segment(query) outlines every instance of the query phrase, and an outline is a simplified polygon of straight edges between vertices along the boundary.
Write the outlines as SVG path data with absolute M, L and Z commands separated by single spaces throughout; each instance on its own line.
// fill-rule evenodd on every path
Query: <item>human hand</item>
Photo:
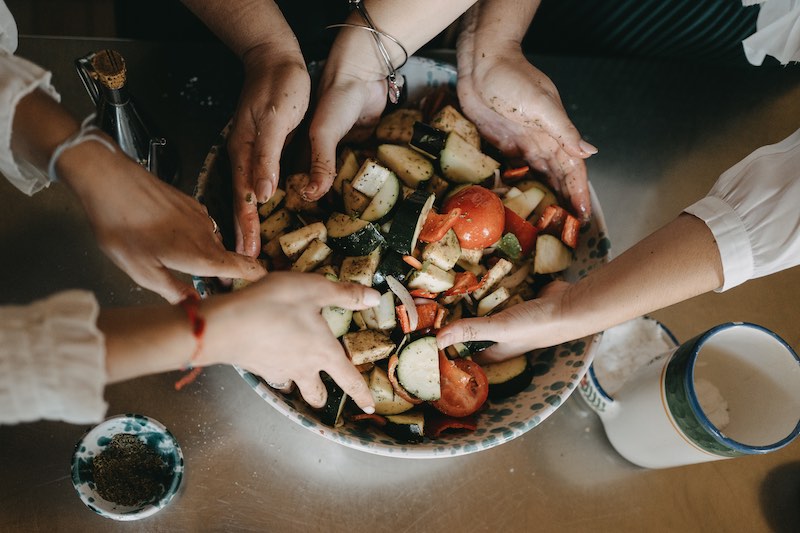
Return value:
M 268 275 L 260 282 L 233 293 L 213 297 L 204 304 L 203 312 L 206 322 L 203 365 L 214 363 L 237 364 L 272 383 L 295 383 L 306 401 L 313 407 L 323 407 L 328 394 L 319 374 L 324 370 L 365 411 L 372 412 L 374 401 L 365 380 L 348 358 L 338 340 L 334 337 L 320 312 L 322 308 L 331 305 L 354 310 L 369 308 L 378 304 L 380 295 L 377 291 L 357 284 L 331 282 L 320 275 L 283 272 L 276 272 Z
M 570 284 L 562 281 L 556 281 L 547 285 L 540 293 L 538 298 L 512 306 L 496 314 L 485 317 L 460 319 L 445 326 L 437 333 L 437 344 L 441 350 L 455 343 L 475 340 L 492 341 L 497 343 L 476 355 L 475 359 L 483 363 L 498 362 L 538 348 L 553 346 L 577 337 L 571 328 L 564 326 L 563 319 L 564 309 L 563 298 Z
M 310 79 L 302 58 L 291 54 L 282 55 L 267 49 L 267 45 L 260 45 L 248 51 L 244 56 L 245 78 L 227 145 L 231 160 L 233 181 L 233 203 L 237 252 L 253 257 L 260 253 L 260 233 L 257 202 L 264 202 L 273 195 L 278 185 L 280 156 L 288 138 L 301 121 L 308 107 L 310 92 Z
M 98 143 L 89 141 L 66 152 L 59 161 L 59 173 L 81 199 L 100 247 L 110 259 L 138 284 L 159 294 L 171 303 L 178 302 L 188 295 L 196 293 L 192 285 L 175 277 L 171 270 L 196 275 L 256 280 L 265 274 L 265 269 L 257 260 L 225 250 L 205 207 L 195 200 L 160 180 L 119 151 L 113 153 Z M 86 166 L 85 161 L 92 161 L 92 166 Z
M 578 131 L 568 117 L 555 86 L 547 76 L 530 64 L 517 46 L 510 46 L 501 52 L 476 61 L 470 53 L 459 53 L 459 71 L 457 89 L 460 104 L 466 116 L 474 122 L 484 137 L 509 157 L 522 157 L 534 168 L 546 175 L 550 186 L 570 203 L 581 220 L 586 222 L 591 214 L 591 205 L 584 159 L 597 152 L 596 148 L 582 139 Z
M 310 180 L 303 193 L 306 198 L 311 201 L 319 199 L 330 189 L 336 174 L 336 157 L 338 143 L 344 139 L 354 142 L 360 142 L 366 140 L 376 127 L 387 100 L 387 86 L 384 78 L 377 79 L 357 72 L 348 72 L 331 59 L 327 63 L 320 82 L 320 97 L 317 103 L 309 129 L 311 152 Z

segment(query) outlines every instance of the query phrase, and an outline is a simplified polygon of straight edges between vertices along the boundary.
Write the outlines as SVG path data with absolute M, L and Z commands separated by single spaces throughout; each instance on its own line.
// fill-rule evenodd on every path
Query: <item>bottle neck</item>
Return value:
M 107 102 L 114 105 L 122 105 L 127 104 L 130 100 L 130 96 L 125 86 L 118 89 L 111 89 L 106 87 L 102 87 L 103 94 Z

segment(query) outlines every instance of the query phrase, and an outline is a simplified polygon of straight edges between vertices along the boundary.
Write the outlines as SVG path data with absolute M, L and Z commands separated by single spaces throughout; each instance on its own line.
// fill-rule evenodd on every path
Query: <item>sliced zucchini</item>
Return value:
M 428 401 L 440 399 L 441 393 L 440 382 L 439 359 L 438 350 L 435 336 L 425 336 L 414 341 L 405 346 L 398 356 L 398 362 L 396 370 L 398 380 L 405 390 L 418 398 Z
M 381 252 L 380 247 L 376 247 L 371 253 L 363 256 L 350 256 L 345 258 L 342 262 L 340 273 L 340 280 L 359 283 L 368 287 L 372 286 L 373 278 L 379 264 Z
M 332 254 L 332 249 L 319 239 L 313 239 L 297 260 L 291 265 L 291 271 L 302 272 L 309 272 L 315 269 L 327 259 Z
M 387 423 L 382 429 L 388 435 L 401 442 L 412 444 L 421 443 L 424 439 L 424 413 L 417 411 L 413 411 L 395 415 L 386 416 Z
M 406 186 L 416 189 L 429 180 L 434 174 L 434 168 L 432 162 L 426 157 L 414 150 L 405 146 L 390 144 L 380 144 L 377 149 L 377 157 L 380 162 L 385 165 L 395 173 Z
M 524 191 L 514 188 L 510 189 L 520 191 L 519 194 L 513 195 L 509 192 L 503 200 L 503 204 L 522 218 L 527 219 L 534 211 L 545 195 L 544 191 L 536 187 L 532 187 Z
M 477 316 L 486 316 L 511 297 L 510 291 L 506 287 L 501 287 L 496 290 L 479 301 L 477 307 Z
M 327 229 L 324 223 L 316 222 L 283 235 L 279 239 L 280 244 L 284 254 L 288 257 L 295 257 L 305 249 L 315 239 L 324 243 L 327 239 Z
M 351 216 L 359 216 L 367 207 L 371 203 L 371 198 L 368 196 L 355 189 L 351 181 L 347 181 L 343 183 L 342 190 L 342 202 L 346 213 Z
M 510 262 L 505 259 L 500 259 L 484 276 L 480 287 L 473 292 L 472 295 L 475 299 L 481 299 L 496 287 L 501 280 L 512 270 L 513 266 Z
M 368 385 L 373 397 L 375 404 L 375 413 L 381 415 L 394 415 L 402 413 L 410 409 L 415 405 L 396 395 L 393 387 L 388 377 L 387 372 L 378 366 L 375 366 L 371 371 L 369 376 Z
M 265 219 L 260 225 L 260 231 L 262 240 L 269 241 L 289 228 L 292 222 L 292 217 L 288 210 L 284 209 L 279 210 L 274 212 Z
M 272 197 L 270 198 L 264 203 L 259 206 L 258 210 L 259 216 L 263 219 L 269 216 L 282 201 L 284 198 L 286 193 L 283 189 L 277 188 L 274 193 Z
M 474 147 L 457 134 L 450 133 L 443 149 L 440 153 L 440 167 L 444 178 L 456 183 L 479 183 L 491 177 L 500 166 L 498 162 Z
M 262 251 L 270 258 L 274 259 L 278 258 L 285 257 L 283 253 L 282 249 L 280 245 L 280 237 L 286 233 L 281 232 L 268 241 L 262 245 Z
M 347 395 L 331 377 L 323 373 L 321 377 L 327 391 L 327 397 L 326 404 L 320 409 L 320 421 L 326 425 L 334 427 L 342 424 L 342 420 L 341 416 L 348 397 Z
M 411 141 L 409 143 L 410 147 L 433 159 L 437 159 L 444 148 L 446 144 L 448 133 L 421 122 L 416 122 L 413 127 L 413 133 Z
M 321 314 L 326 321 L 333 335 L 338 338 L 349 332 L 351 322 L 353 317 L 353 311 L 335 306 L 327 306 L 322 309 Z
M 548 234 L 539 234 L 536 241 L 534 261 L 534 272 L 538 274 L 547 274 L 559 272 L 569 267 L 572 262 L 572 252 L 559 238 Z
M 403 259 L 402 256 L 393 250 L 387 249 L 383 254 L 381 260 L 373 278 L 372 286 L 378 290 L 383 291 L 387 289 L 386 277 L 391 276 L 401 283 L 404 283 L 407 276 L 411 268 Z
M 345 147 L 340 154 L 340 162 L 337 170 L 337 174 L 332 186 L 332 188 L 337 194 L 342 195 L 342 186 L 344 182 L 351 181 L 360 167 L 358 160 L 354 151 L 348 147 Z
M 534 374 L 534 370 L 528 359 L 527 355 L 522 355 L 500 362 L 481 365 L 487 377 L 489 384 L 489 397 L 492 399 L 501 399 L 517 394 L 529 386 L 532 381 Z
M 422 252 L 422 257 L 423 261 L 428 261 L 443 270 L 447 271 L 452 269 L 458 261 L 461 256 L 462 251 L 456 234 L 454 230 L 450 229 L 441 240 L 435 242 L 426 244 Z
M 383 116 L 380 121 L 376 129 L 376 137 L 379 141 L 400 144 L 406 144 L 411 140 L 413 133 L 413 126 L 415 122 L 422 120 L 422 112 L 417 109 L 410 109 L 403 108 L 394 111 Z
M 325 264 L 316 269 L 315 272 L 324 276 L 332 281 L 338 281 L 339 270 L 336 265 L 329 264 Z
M 347 333 L 342 336 L 342 343 L 347 354 L 353 364 L 356 365 L 377 361 L 389 357 L 393 352 L 396 346 L 387 335 L 379 331 L 368 329 L 360 331 Z
M 558 205 L 558 199 L 552 190 L 538 180 L 525 180 L 525 181 L 518 183 L 517 186 L 523 192 L 528 190 L 531 188 L 536 188 L 544 192 L 544 196 L 535 209 L 532 215 L 530 215 L 530 220 L 534 223 L 539 219 L 546 208 L 551 205 Z
M 401 190 L 400 182 L 395 174 L 390 174 L 380 189 L 371 200 L 361 213 L 360 218 L 372 222 L 376 222 L 382 220 L 390 214 L 399 201 Z
M 430 120 L 430 125 L 438 129 L 449 133 L 452 132 L 456 133 L 466 140 L 470 144 L 479 150 L 482 142 L 476 125 L 467 119 L 451 105 L 446 105 Z
M 376 316 L 376 308 L 368 308 L 360 311 L 363 320 L 365 324 L 368 329 L 377 330 L 381 329 L 378 324 Z
M 382 330 L 392 330 L 396 325 L 396 316 L 394 295 L 390 290 L 381 295 L 380 301 L 379 305 L 374 308 L 375 318 L 378 328 Z
M 434 293 L 442 292 L 452 288 L 455 282 L 455 272 L 448 270 L 444 270 L 436 266 L 431 261 L 425 261 L 419 270 L 414 270 L 410 275 L 407 284 L 408 288 L 413 289 L 419 289 Z
M 367 158 L 364 162 L 352 180 L 353 188 L 371 198 L 375 196 L 382 186 L 392 171 L 379 163 L 375 159 Z
M 433 205 L 435 198 L 433 194 L 422 191 L 416 191 L 400 203 L 396 210 L 387 239 L 387 244 L 394 250 L 403 255 L 408 255 L 412 254 L 416 246 L 418 238 L 427 217 Z
M 327 244 L 334 250 L 343 255 L 352 256 L 359 256 L 368 254 L 385 241 L 377 226 L 367 221 L 340 213 L 333 213 L 326 222 L 327 234 Z

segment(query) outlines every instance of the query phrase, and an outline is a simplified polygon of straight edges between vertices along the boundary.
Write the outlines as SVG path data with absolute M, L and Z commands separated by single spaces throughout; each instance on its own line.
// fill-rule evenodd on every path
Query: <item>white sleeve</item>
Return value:
M 742 42 L 745 55 L 750 63 L 754 65 L 761 65 L 767 55 L 773 56 L 782 64 L 800 61 L 800 0 L 742 0 L 744 6 L 760 4 L 760 9 L 756 24 L 756 31 Z
M 706 197 L 684 210 L 705 221 L 715 237 L 723 264 L 724 284 L 718 291 L 724 291 L 751 279 L 768 275 L 800 264 L 800 143 L 800 129 L 779 143 L 759 148 L 721 176 Z
M 0 172 L 15 186 L 23 192 L 30 195 L 49 185 L 51 181 L 44 172 L 25 160 L 15 158 L 11 150 L 11 136 L 15 110 L 20 100 L 38 88 L 42 89 L 57 101 L 61 99 L 51 84 L 51 73 L 24 59 L 13 55 L 16 45 L 16 26 L 13 18 L 4 3 L 0 0 Z
M 0 306 L 0 424 L 10 424 L 45 419 L 84 424 L 101 421 L 108 407 L 102 396 L 106 382 L 104 335 L 96 326 L 99 306 L 93 294 L 87 291 L 72 290 L 60 293 L 25 306 Z

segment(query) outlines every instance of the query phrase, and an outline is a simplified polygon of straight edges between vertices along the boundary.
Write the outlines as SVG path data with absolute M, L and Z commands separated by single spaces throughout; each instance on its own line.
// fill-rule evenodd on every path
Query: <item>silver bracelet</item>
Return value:
M 362 0 L 348 0 L 349 5 L 357 11 L 367 25 L 362 25 L 343 23 L 328 26 L 327 29 L 341 27 L 350 27 L 369 31 L 372 35 L 378 48 L 379 52 L 385 63 L 388 69 L 389 73 L 386 78 L 388 87 L 388 99 L 393 104 L 397 104 L 400 100 L 401 94 L 405 81 L 403 75 L 398 78 L 397 72 L 407 61 L 409 56 L 407 50 L 397 39 L 390 35 L 377 29 L 363 4 Z M 392 64 L 390 56 L 381 39 L 382 36 L 395 43 L 402 51 L 405 57 L 401 64 L 396 67 Z
M 60 181 L 55 168 L 58 160 L 65 151 L 86 141 L 96 141 L 109 149 L 112 153 L 116 152 L 114 144 L 94 131 L 101 132 L 102 130 L 91 124 L 95 117 L 94 113 L 84 119 L 79 130 L 70 136 L 55 148 L 50 158 L 47 171 L 49 177 L 51 181 Z

